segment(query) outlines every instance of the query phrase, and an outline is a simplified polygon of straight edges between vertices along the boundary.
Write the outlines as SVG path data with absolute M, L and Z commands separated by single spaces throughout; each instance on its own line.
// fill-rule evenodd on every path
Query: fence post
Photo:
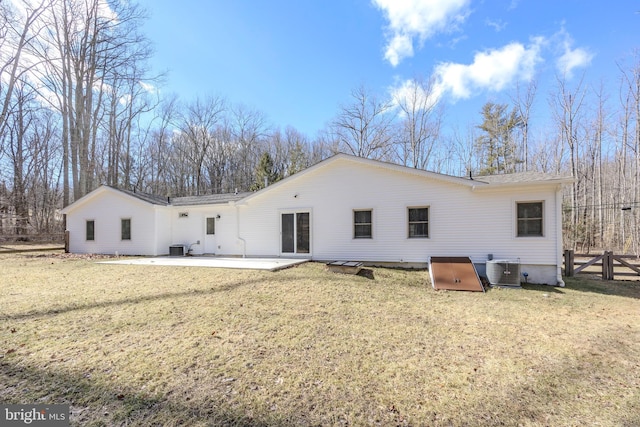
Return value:
M 609 251 L 608 253 L 609 263 L 608 262 L 609 269 L 609 273 L 608 271 L 609 280 L 614 280 L 614 256 L 613 251 Z
M 70 249 L 70 232 L 69 230 L 65 230 L 64 239 L 64 247 L 65 253 L 69 253 Z
M 602 262 L 602 280 L 613 280 L 613 260 L 611 251 L 604 251 Z
M 568 277 L 573 277 L 574 273 L 574 251 L 569 249 L 564 251 L 564 260 L 565 276 Z

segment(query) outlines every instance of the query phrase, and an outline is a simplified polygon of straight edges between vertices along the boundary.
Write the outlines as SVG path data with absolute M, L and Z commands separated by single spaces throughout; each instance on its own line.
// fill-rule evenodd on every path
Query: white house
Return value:
M 532 283 L 561 284 L 562 244 L 561 188 L 572 180 L 566 177 L 535 173 L 527 173 L 468 178 L 455 177 L 342 154 L 338 154 L 307 169 L 256 192 L 249 193 L 167 198 L 102 186 L 65 208 L 70 251 L 78 253 L 112 253 L 143 255 L 168 255 L 171 245 L 185 245 L 193 255 L 261 256 L 303 257 L 320 261 L 341 260 L 362 261 L 368 264 L 397 264 L 407 266 L 425 266 L 430 256 L 469 256 L 481 273 L 488 258 L 517 259 Z

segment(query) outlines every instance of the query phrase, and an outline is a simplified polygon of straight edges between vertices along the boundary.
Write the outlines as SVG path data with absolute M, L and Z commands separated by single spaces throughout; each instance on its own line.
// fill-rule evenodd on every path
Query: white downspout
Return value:
M 235 204 L 236 210 L 236 232 L 238 241 L 240 241 L 242 245 L 242 257 L 246 259 L 246 241 L 241 237 L 240 236 L 240 214 L 239 205 Z
M 556 192 L 556 238 L 557 242 L 556 246 L 557 254 L 557 282 L 556 286 L 564 287 L 565 283 L 562 278 L 563 247 L 562 222 L 562 185 L 558 185 Z

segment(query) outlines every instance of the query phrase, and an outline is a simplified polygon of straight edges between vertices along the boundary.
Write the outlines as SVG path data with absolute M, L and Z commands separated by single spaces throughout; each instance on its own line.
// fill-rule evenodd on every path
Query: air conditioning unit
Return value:
M 488 260 L 486 263 L 486 271 L 487 277 L 491 285 L 520 286 L 521 282 L 520 275 L 520 264 L 519 260 L 506 260 Z

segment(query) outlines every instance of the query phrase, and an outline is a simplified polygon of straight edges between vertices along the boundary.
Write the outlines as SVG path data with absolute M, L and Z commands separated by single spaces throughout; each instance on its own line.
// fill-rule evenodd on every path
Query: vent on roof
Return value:
M 520 286 L 520 262 L 517 260 L 506 260 L 488 260 L 486 263 L 486 272 L 489 282 L 494 285 Z

